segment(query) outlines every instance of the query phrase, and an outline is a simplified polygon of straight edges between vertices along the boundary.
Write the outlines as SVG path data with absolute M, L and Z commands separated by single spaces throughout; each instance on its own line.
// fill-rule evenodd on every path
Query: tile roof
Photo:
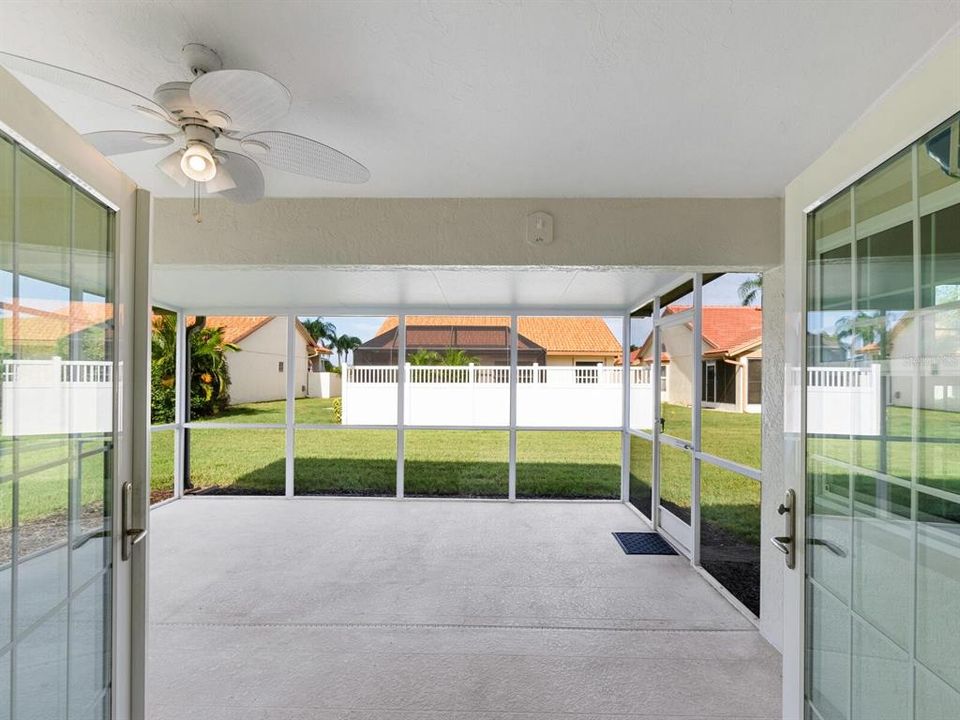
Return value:
M 702 327 L 703 339 L 711 346 L 711 350 L 705 350 L 703 354 L 716 355 L 737 355 L 762 344 L 762 309 L 757 307 L 729 306 L 704 306 L 702 310 Z M 664 311 L 664 315 L 688 310 L 691 306 L 669 306 Z M 641 356 L 646 355 L 653 336 L 652 330 L 640 348 Z M 669 354 L 663 351 L 662 362 L 669 362 Z M 686 327 L 692 329 L 692 325 L 687 322 Z
M 223 332 L 223 342 L 233 344 L 238 343 L 268 323 L 274 316 L 205 316 L 205 327 L 212 328 L 221 328 Z M 197 319 L 193 316 L 189 316 L 186 320 L 187 326 L 192 325 Z
M 206 327 L 223 328 L 223 339 L 225 343 L 235 344 L 242 341 L 267 324 L 277 316 L 206 316 Z M 308 346 L 324 354 L 330 354 L 329 349 L 315 342 L 303 325 L 297 320 L 298 329 L 307 342 Z M 195 322 L 196 316 L 188 316 L 186 322 L 188 326 Z
M 546 349 L 547 353 L 555 355 L 574 354 L 604 356 L 617 356 L 622 348 L 602 317 L 575 316 L 571 317 L 519 317 L 518 333 Z M 506 317 L 459 316 L 406 316 L 407 326 L 453 326 L 458 328 L 509 327 L 510 319 Z M 376 335 L 385 333 L 395 328 L 398 323 L 397 316 L 385 318 Z
M 717 352 L 729 352 L 762 341 L 762 312 L 760 307 L 726 306 L 711 306 L 702 307 L 702 332 L 704 340 Z M 689 309 L 689 306 L 672 306 L 665 309 L 664 315 Z
M 75 301 L 65 306 L 52 310 L 33 308 L 20 303 L 0 302 L 0 309 L 3 313 L 0 323 L 4 344 L 12 342 L 16 316 L 17 337 L 20 343 L 54 343 L 68 336 L 91 327 L 102 325 L 113 318 L 113 303 Z

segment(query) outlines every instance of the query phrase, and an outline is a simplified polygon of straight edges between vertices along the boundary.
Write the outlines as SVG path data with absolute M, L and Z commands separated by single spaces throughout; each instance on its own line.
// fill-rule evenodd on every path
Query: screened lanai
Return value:
M 380 298 L 407 295 L 408 301 L 381 304 L 215 305 L 176 294 L 199 278 L 156 267 L 153 274 L 154 398 L 151 444 L 152 698 L 166 718 L 234 702 L 240 707 L 292 703 L 272 688 L 281 680 L 258 677 L 240 700 L 231 673 L 216 673 L 215 683 L 194 679 L 225 661 L 218 648 L 239 646 L 257 664 L 270 663 L 263 644 L 310 657 L 326 669 L 318 676 L 353 689 L 312 702 L 410 710 L 492 709 L 489 698 L 469 700 L 479 683 L 502 683 L 505 700 L 496 707 L 517 712 L 591 712 L 602 705 L 634 709 L 645 683 L 609 694 L 599 678 L 622 672 L 645 675 L 652 661 L 635 656 L 636 643 L 648 645 L 656 662 L 701 667 L 703 678 L 680 673 L 664 685 L 686 699 L 650 707 L 654 711 L 712 712 L 726 673 L 741 673 L 737 687 L 725 689 L 726 712 L 776 711 L 780 688 L 774 650 L 761 637 L 761 408 L 745 402 L 762 358 L 762 272 L 659 272 L 647 268 L 407 270 L 404 277 L 374 269 L 322 270 L 311 288 L 377 288 Z M 660 533 L 671 556 L 627 556 L 612 533 Z M 717 360 L 728 366 L 735 396 L 727 407 L 703 402 Z M 580 689 L 578 701 L 562 690 L 532 692 L 561 672 Z M 208 624 L 196 656 L 184 658 L 180 649 L 195 628 Z M 513 656 L 514 672 L 505 675 L 483 648 Z M 436 695 L 413 690 L 421 674 L 442 679 Z M 313 675 L 295 668 L 284 686 L 307 687 Z M 579 661 L 602 638 L 605 659 Z M 566 634 L 574 645 L 559 654 L 546 649 Z M 215 369 L 203 352 L 218 345 L 223 366 Z M 231 279 L 224 274 L 198 286 L 220 283 L 228 298 Z M 352 657 L 365 646 L 377 670 Z M 269 275 L 245 286 L 272 287 Z M 401 657 L 423 652 L 423 662 L 405 662 Z M 461 302 L 429 303 L 432 294 Z M 366 676 L 365 691 L 348 678 Z M 622 632 L 627 644 L 607 643 Z
M 642 268 L 541 270 L 497 269 L 460 271 L 409 268 L 399 291 L 464 297 L 457 305 L 309 306 L 230 309 L 197 304 L 189 291 L 177 302 L 177 289 L 188 286 L 183 274 L 154 269 L 153 350 L 151 464 L 153 503 L 232 496 L 619 502 L 657 530 L 703 575 L 750 617 L 760 616 L 762 364 L 761 272 L 664 273 Z M 350 273 L 359 287 L 374 287 L 387 276 L 378 269 L 322 270 L 316 286 L 341 287 Z M 512 305 L 468 306 L 468 300 L 507 286 L 539 296 Z M 728 403 L 714 403 L 718 361 L 727 380 Z

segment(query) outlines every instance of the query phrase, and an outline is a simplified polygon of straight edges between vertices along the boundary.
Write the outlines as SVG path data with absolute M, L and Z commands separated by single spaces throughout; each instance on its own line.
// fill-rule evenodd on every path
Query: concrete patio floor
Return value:
M 151 518 L 149 717 L 153 720 L 536 720 L 764 718 L 780 717 L 780 658 L 750 623 L 680 557 L 625 556 L 610 532 L 646 529 L 642 521 L 623 505 L 612 503 L 515 503 L 317 499 L 189 498 L 154 509 Z

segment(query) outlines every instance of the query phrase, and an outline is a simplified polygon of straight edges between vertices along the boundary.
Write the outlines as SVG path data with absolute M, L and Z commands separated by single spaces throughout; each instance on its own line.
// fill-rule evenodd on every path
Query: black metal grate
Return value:
M 653 532 L 615 532 L 613 535 L 625 553 L 629 555 L 677 555 L 676 551 L 658 534 Z

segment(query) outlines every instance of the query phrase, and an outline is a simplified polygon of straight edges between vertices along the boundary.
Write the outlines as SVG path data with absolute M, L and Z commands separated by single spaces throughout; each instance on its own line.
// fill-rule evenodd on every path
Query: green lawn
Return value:
M 473 431 L 419 430 L 405 433 L 405 493 L 412 496 L 505 497 L 507 493 L 508 432 L 504 431 Z M 619 432 L 526 431 L 518 433 L 517 496 L 522 497 L 619 498 Z M 295 486 L 298 494 L 394 495 L 395 491 L 396 431 L 356 429 L 296 430 L 295 451 Z M 285 430 L 221 430 L 211 425 L 191 431 L 191 472 L 194 491 L 251 494 L 283 494 Z M 750 542 L 759 541 L 759 483 L 704 463 L 702 467 L 702 518 Z M 703 414 L 703 444 L 706 451 L 758 468 L 760 416 L 705 410 Z M 922 444 L 918 462 L 928 484 L 955 487 L 960 475 L 960 453 L 955 452 L 960 433 L 955 414 L 926 410 L 919 419 L 923 433 L 944 441 Z M 880 470 L 881 446 L 886 445 L 886 472 L 909 478 L 910 444 L 890 441 L 811 440 L 812 454 Z M 61 464 L 27 476 L 21 484 L 20 509 L 22 521 L 67 513 L 67 464 Z M 687 454 L 671 448 L 662 453 L 662 493 L 664 503 L 682 517 L 690 511 L 690 466 Z M 151 488 L 154 502 L 170 496 L 173 489 L 173 430 L 152 433 Z M 650 443 L 634 437 L 631 443 L 631 498 L 640 508 L 649 509 Z M 284 423 L 283 401 L 233 406 L 213 420 L 234 423 Z M 69 457 L 67 440 L 40 439 L 20 441 L 20 468 L 50 463 Z M 103 453 L 86 458 L 81 467 L 83 505 L 102 502 Z M 331 400 L 305 399 L 296 402 L 296 416 L 299 423 L 332 424 Z M 835 493 L 847 492 L 849 473 L 837 463 L 820 463 L 814 468 Z M 690 408 L 665 405 L 666 428 L 673 435 L 689 438 Z M 888 425 L 891 435 L 909 435 L 912 420 L 910 410 L 889 408 Z M 10 526 L 12 505 L 10 482 L 0 482 L 0 528 Z M 0 442 L 0 476 L 12 473 L 11 441 Z M 855 493 L 873 493 L 874 480 L 855 477 Z M 73 449 L 85 452 L 97 446 L 86 440 Z
M 749 543 L 758 543 L 760 538 L 760 484 L 753 479 L 701 462 L 701 509 L 703 522 L 711 524 Z M 760 468 L 760 415 L 735 413 L 705 409 L 702 413 L 702 447 L 706 452 L 755 468 Z M 690 522 L 692 464 L 689 453 L 667 445 L 661 445 L 661 503 L 684 521 Z M 631 438 L 631 501 L 649 516 L 651 500 L 652 475 L 651 471 L 652 453 L 651 442 L 638 438 Z M 665 403 L 662 407 L 666 433 L 688 441 L 691 435 L 691 408 Z
M 285 413 L 285 400 L 241 404 L 231 406 L 214 416 L 198 420 L 195 422 L 226 423 L 284 424 L 286 420 Z M 334 419 L 331 399 L 311 398 L 300 398 L 295 401 L 295 419 L 298 424 L 337 424 Z
M 37 472 L 28 472 L 20 478 L 19 509 L 21 521 L 43 518 L 66 518 L 68 512 L 69 476 L 70 472 L 79 472 L 81 505 L 85 507 L 102 507 L 104 492 L 104 464 L 109 456 L 103 438 L 76 439 L 70 440 L 63 437 L 40 437 L 17 440 L 20 472 L 36 467 Z M 0 529 L 12 527 L 12 483 L 4 477 L 0 482 Z M 6 439 L 0 445 L 0 475 L 7 476 L 13 471 L 13 441 Z

